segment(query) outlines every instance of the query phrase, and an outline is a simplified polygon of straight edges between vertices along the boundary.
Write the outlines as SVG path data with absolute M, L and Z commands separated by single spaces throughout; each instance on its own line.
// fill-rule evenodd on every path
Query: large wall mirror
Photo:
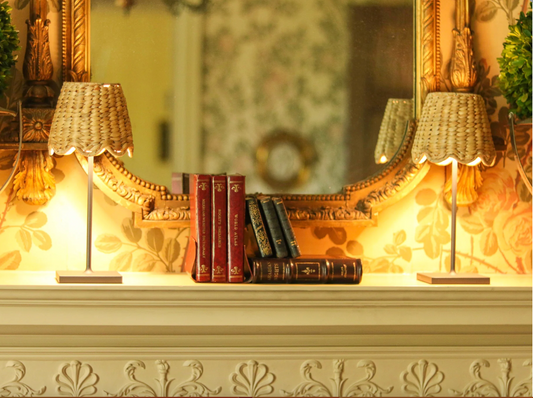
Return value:
M 294 192 L 312 194 L 337 193 L 343 186 L 363 179 L 379 171 L 384 165 L 375 162 L 374 151 L 388 98 L 413 98 L 413 0 L 211 0 L 192 17 L 185 7 L 178 14 L 167 0 L 137 0 L 133 2 L 117 2 L 113 0 L 91 0 L 91 80 L 99 82 L 120 82 L 123 86 L 131 115 L 136 149 L 134 158 L 124 160 L 130 171 L 158 184 L 170 186 L 172 172 L 239 173 L 247 176 L 247 189 L 252 192 Z M 184 135 L 180 130 L 180 119 L 184 114 L 199 118 Z M 184 157 L 179 148 L 184 140 L 191 141 L 187 150 L 195 152 L 194 156 Z M 191 18 L 196 18 L 199 28 L 185 29 Z M 181 96 L 190 86 L 188 98 Z M 197 71 L 184 65 L 195 64 Z
M 400 99 L 411 104 L 404 121 L 415 117 L 416 107 L 437 73 L 438 0 L 164 0 L 141 0 L 118 2 L 111 0 L 63 0 L 63 31 L 64 79 L 122 83 L 124 87 L 134 131 L 135 155 L 123 164 L 111 158 L 101 157 L 101 179 L 115 199 L 140 214 L 137 222 L 187 221 L 187 196 L 170 194 L 171 172 L 240 173 L 247 176 L 247 192 L 284 193 L 293 221 L 370 221 L 374 215 L 373 210 L 420 177 L 423 167 L 409 166 L 408 146 L 414 127 L 405 123 L 397 131 L 395 145 L 386 157 L 376 157 L 378 137 L 389 99 Z

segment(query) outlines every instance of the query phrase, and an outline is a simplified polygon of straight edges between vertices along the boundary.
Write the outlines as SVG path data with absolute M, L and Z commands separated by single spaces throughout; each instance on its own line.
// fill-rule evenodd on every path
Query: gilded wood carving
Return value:
M 28 27 L 27 36 L 27 44 L 23 67 L 23 73 L 26 81 L 25 85 L 22 112 L 23 138 L 24 148 L 28 148 L 22 153 L 20 165 L 13 181 L 13 185 L 17 198 L 30 205 L 45 205 L 55 194 L 55 181 L 52 171 L 54 165 L 46 150 L 46 145 L 54 112 L 53 105 L 54 91 L 49 84 L 52 78 L 53 68 L 50 51 L 49 31 L 50 22 L 47 18 L 48 8 L 47 0 L 31 0 L 29 10 L 29 18 L 26 22 Z M 36 145 L 41 150 L 33 150 Z
M 456 26 L 453 31 L 454 47 L 450 67 L 450 76 L 454 91 L 461 92 L 472 92 L 474 86 L 477 80 L 477 72 L 472 45 L 472 33 L 470 29 L 470 15 L 469 2 L 466 0 L 456 0 L 456 18 L 455 22 Z M 460 164 L 458 172 L 458 181 L 457 206 L 468 206 L 472 204 L 477 200 L 478 196 L 477 190 L 482 186 L 482 178 L 480 170 L 480 166 L 470 167 Z M 445 199 L 451 204 L 452 191 L 451 173 L 445 184 Z
M 414 124 L 411 124 L 401 148 L 386 168 L 379 173 L 357 183 L 343 187 L 340 193 L 323 195 L 282 195 L 292 221 L 299 226 L 303 226 L 318 222 L 322 224 L 339 225 L 356 222 L 365 225 L 374 224 L 379 210 L 395 202 L 412 190 L 430 169 L 428 165 L 417 166 L 412 163 L 410 157 L 410 148 L 414 132 Z M 96 159 L 95 167 L 97 176 L 95 182 L 101 190 L 118 203 L 135 212 L 135 224 L 140 227 L 166 227 L 171 228 L 187 226 L 190 218 L 188 195 L 171 195 L 166 187 L 150 183 L 128 172 L 120 161 L 109 155 L 103 155 Z M 417 107 L 417 116 L 424 97 L 428 92 L 438 90 L 440 69 L 439 43 L 439 0 L 416 0 L 415 8 L 416 18 L 416 40 L 417 46 L 415 68 Z M 90 53 L 89 0 L 63 0 L 62 10 L 63 14 L 63 80 L 68 81 L 88 81 L 90 74 Z M 85 159 L 78 157 L 80 162 L 85 166 Z

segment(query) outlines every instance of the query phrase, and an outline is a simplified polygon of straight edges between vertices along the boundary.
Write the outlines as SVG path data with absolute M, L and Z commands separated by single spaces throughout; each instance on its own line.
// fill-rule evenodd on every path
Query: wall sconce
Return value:
M 433 92 L 427 95 L 414 140 L 412 151 L 412 158 L 415 163 L 421 163 L 427 160 L 438 165 L 445 165 L 452 164 L 452 209 L 451 232 L 451 266 L 450 273 L 417 273 L 417 279 L 432 284 L 490 284 L 490 278 L 474 273 L 455 273 L 455 258 L 457 195 L 457 172 L 458 162 L 468 166 L 475 166 L 481 162 L 488 166 L 492 166 L 495 160 L 495 150 L 491 135 L 490 126 L 483 98 L 477 94 Z
M 376 164 L 382 164 L 386 163 L 392 159 L 401 145 L 404 136 L 408 121 L 412 118 L 413 112 L 413 99 L 389 99 L 386 106 L 379 133 L 374 155 Z
M 67 82 L 63 84 L 52 123 L 48 145 L 50 154 L 67 155 L 76 151 L 83 156 L 88 157 L 88 197 L 87 228 L 86 271 L 56 271 L 56 280 L 60 283 L 122 283 L 122 277 L 117 271 L 92 271 L 91 266 L 92 234 L 93 165 L 93 157 L 101 154 L 106 150 L 115 156 L 121 156 L 127 153 L 131 158 L 133 149 L 133 143 L 131 125 L 123 92 L 120 84 L 80 83 Z

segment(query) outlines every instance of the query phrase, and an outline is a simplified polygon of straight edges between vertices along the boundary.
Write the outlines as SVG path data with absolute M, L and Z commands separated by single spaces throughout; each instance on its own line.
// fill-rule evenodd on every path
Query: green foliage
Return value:
M 532 108 L 532 13 L 530 9 L 525 16 L 522 11 L 515 25 L 508 26 L 510 31 L 504 43 L 504 47 L 501 56 L 498 60 L 500 67 L 500 87 L 512 111 L 521 119 L 531 117 Z
M 6 82 L 10 74 L 10 70 L 16 63 L 16 58 L 13 53 L 19 49 L 19 41 L 18 34 L 11 22 L 11 16 L 10 14 L 11 8 L 6 0 L 5 1 L 0 2 L 0 96 L 3 94 L 7 86 Z

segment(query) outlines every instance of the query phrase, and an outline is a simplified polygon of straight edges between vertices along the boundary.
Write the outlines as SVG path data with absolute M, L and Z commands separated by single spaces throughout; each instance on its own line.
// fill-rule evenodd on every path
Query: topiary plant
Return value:
M 531 117 L 532 109 L 532 13 L 530 9 L 525 16 L 522 11 L 515 25 L 509 25 L 510 32 L 504 43 L 504 47 L 501 56 L 498 60 L 500 67 L 500 87 L 510 107 L 510 111 L 515 113 L 519 119 L 523 119 Z
M 0 4 L 0 96 L 2 96 L 7 86 L 7 80 L 10 75 L 11 68 L 16 64 L 16 58 L 13 53 L 19 49 L 19 41 L 18 34 L 11 22 L 11 7 L 9 6 L 7 1 L 1 1 Z

